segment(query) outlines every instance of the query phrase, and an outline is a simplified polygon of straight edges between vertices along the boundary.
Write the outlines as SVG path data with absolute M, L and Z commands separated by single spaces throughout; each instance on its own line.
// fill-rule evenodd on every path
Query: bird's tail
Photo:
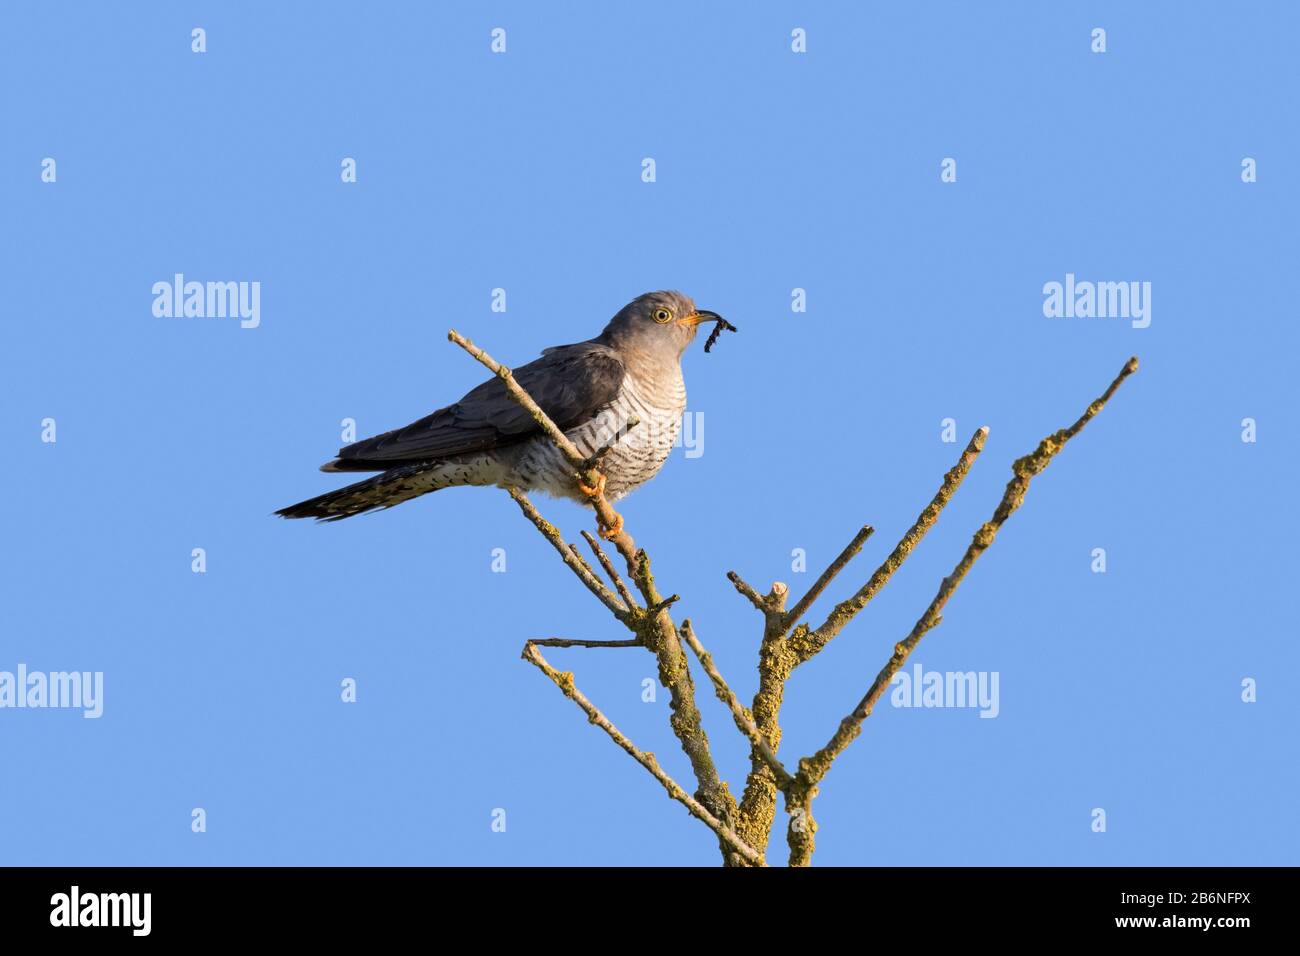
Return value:
M 374 510 L 387 508 L 451 484 L 437 469 L 424 465 L 412 465 L 390 470 L 376 476 L 278 510 L 275 514 L 287 518 L 315 518 L 321 521 L 337 521 Z

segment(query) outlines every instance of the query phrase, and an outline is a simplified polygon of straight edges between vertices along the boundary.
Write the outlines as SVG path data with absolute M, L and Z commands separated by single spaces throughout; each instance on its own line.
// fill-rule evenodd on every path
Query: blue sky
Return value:
M 1000 713 L 881 706 L 820 788 L 818 864 L 1295 864 L 1299 653 L 1288 596 L 1294 583 L 1296 178 L 1293 4 L 662 4 L 8 4 L 0 31 L 0 255 L 4 276 L 0 424 L 5 440 L 0 670 L 104 672 L 104 713 L 0 708 L 0 864 L 715 864 L 715 841 L 517 655 L 528 636 L 622 637 L 501 491 L 455 489 L 332 527 L 273 520 L 272 510 L 338 484 L 314 469 L 337 449 L 345 417 L 365 436 L 412 421 L 479 382 L 482 370 L 444 338 L 453 325 L 511 365 L 596 333 L 624 302 L 651 288 L 680 288 L 740 327 L 706 357 L 698 346 L 684 359 L 691 411 L 704 416 L 703 455 L 677 450 L 659 477 L 622 504 L 628 525 L 742 697 L 753 694 L 760 623 L 723 574 L 802 591 L 864 522 L 878 531 L 828 597 L 851 594 L 912 521 L 961 447 L 940 440 L 949 417 L 961 441 L 988 424 L 988 447 L 938 526 L 875 603 L 789 684 L 783 757 L 818 748 L 863 692 L 999 498 L 1013 460 L 1078 415 L 1134 353 L 1143 368 L 1042 477 L 912 658 L 927 670 L 998 673 Z M 667 726 L 667 692 L 641 700 L 654 660 L 642 651 L 549 653 L 629 736 L 687 784 L 690 770 Z M 153 316 L 151 287 L 179 272 L 194 280 L 260 282 L 261 322 Z M 1044 316 L 1044 283 L 1089 280 L 1151 283 L 1151 322 Z M 720 769 L 739 792 L 748 752 L 719 703 L 699 693 Z M 573 540 L 592 520 L 575 505 L 538 500 Z M 506 29 L 507 52 L 490 53 L 492 28 Z M 507 312 L 490 311 L 491 289 L 507 289 Z M 340 181 L 343 158 L 357 160 L 357 183 Z M 191 573 L 192 548 L 206 549 L 206 573 Z M 791 52 L 792 29 L 806 29 L 807 53 Z M 191 52 L 192 28 L 206 29 L 206 53 Z

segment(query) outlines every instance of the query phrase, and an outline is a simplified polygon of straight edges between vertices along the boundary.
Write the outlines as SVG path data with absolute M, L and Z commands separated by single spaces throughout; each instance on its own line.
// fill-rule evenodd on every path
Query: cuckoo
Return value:
M 328 472 L 379 472 L 375 476 L 279 510 L 278 516 L 334 521 L 395 505 L 439 489 L 463 485 L 512 487 L 585 502 L 600 490 L 615 501 L 648 481 L 661 469 L 675 443 L 687 400 L 680 359 L 702 323 L 716 322 L 706 350 L 721 329 L 735 329 L 717 313 L 696 309 L 691 299 L 675 291 L 645 293 L 622 308 L 598 336 L 587 341 L 549 348 L 538 359 L 512 371 L 515 379 L 586 457 L 613 443 L 601 462 L 602 488 L 584 488 L 575 481 L 572 467 L 524 408 L 509 397 L 502 379 L 494 377 L 471 390 L 460 400 L 406 426 L 346 446 L 320 470 Z M 632 418 L 638 424 L 623 433 Z

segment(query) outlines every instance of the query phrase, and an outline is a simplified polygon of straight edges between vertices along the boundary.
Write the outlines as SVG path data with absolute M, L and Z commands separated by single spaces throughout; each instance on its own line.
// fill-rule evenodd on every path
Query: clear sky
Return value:
M 677 449 L 659 477 L 622 504 L 629 527 L 743 698 L 753 694 L 760 621 L 723 575 L 803 590 L 864 522 L 878 531 L 828 597 L 851 594 L 913 520 L 976 427 L 990 425 L 988 447 L 937 528 L 874 604 L 789 685 L 782 755 L 791 761 L 821 745 L 856 702 L 998 500 L 1014 459 L 1077 416 L 1135 353 L 1143 368 L 1046 472 L 912 658 L 927 671 L 998 674 L 998 709 L 880 707 L 820 788 L 819 864 L 1296 864 L 1297 848 L 1296 430 L 1297 137 L 1294 5 L 1148 3 L 160 4 L 5 4 L 0 29 L 3 483 L 0 672 L 103 672 L 102 717 L 70 709 L 0 709 L 0 864 L 715 864 L 715 840 L 518 655 L 525 637 L 624 637 L 499 490 L 455 489 L 330 527 L 272 519 L 272 510 L 341 483 L 317 472 L 354 418 L 359 438 L 406 423 L 462 395 L 484 373 L 445 337 L 453 325 L 511 365 L 596 333 L 623 303 L 647 289 L 679 288 L 741 329 L 684 360 L 699 453 Z M 649 653 L 568 650 L 548 654 L 628 735 L 693 787 L 667 720 L 667 692 L 643 702 Z M 153 286 L 180 273 L 188 280 L 259 283 L 259 320 L 155 316 Z M 1147 318 L 1045 316 L 1045 284 L 1136 282 Z M 739 793 L 748 751 L 711 693 L 699 697 L 723 773 Z M 574 504 L 538 500 L 572 540 L 593 521 Z

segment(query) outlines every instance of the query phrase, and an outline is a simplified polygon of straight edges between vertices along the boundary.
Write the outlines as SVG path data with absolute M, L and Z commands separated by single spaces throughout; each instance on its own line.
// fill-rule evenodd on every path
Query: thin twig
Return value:
M 668 597 L 657 602 L 646 610 L 646 616 L 650 618 L 656 617 L 662 612 L 669 608 L 680 600 L 679 594 L 673 594 Z
M 532 639 L 529 643 L 541 646 L 561 648 L 579 647 L 584 648 L 613 648 L 640 647 L 644 645 L 639 639 L 615 640 L 592 640 L 557 638 L 543 638 L 539 639 Z
M 1127 377 L 1137 370 L 1138 360 L 1133 356 L 1125 365 L 1101 397 L 1094 401 L 1073 425 L 1042 440 L 1034 452 L 1017 460 L 1012 466 L 1013 474 L 991 519 L 980 527 L 952 572 L 943 579 L 936 595 L 904 640 L 895 645 L 892 655 L 854 710 L 841 721 L 827 744 L 811 756 L 800 759 L 795 782 L 786 789 L 787 807 L 792 819 L 787 832 L 790 866 L 809 866 L 815 846 L 816 825 L 811 814 L 812 800 L 834 761 L 859 735 L 864 721 L 924 635 L 942 623 L 941 611 L 976 561 L 992 543 L 1001 527 L 1022 504 L 1032 478 L 1043 471 L 1071 438 L 1099 413 Z
M 619 746 L 653 775 L 665 789 L 671 798 L 683 804 L 691 814 L 709 826 L 722 841 L 752 865 L 765 866 L 764 858 L 741 839 L 736 833 L 717 818 L 697 800 L 686 792 L 660 767 L 652 754 L 640 750 L 608 720 L 575 685 L 572 673 L 556 671 L 537 649 L 536 642 L 529 642 L 524 646 L 523 658 L 538 667 L 569 698 L 587 715 L 589 722 L 599 727 Z
M 757 609 L 766 614 L 769 608 L 763 597 L 751 586 L 747 583 L 734 571 L 728 571 L 726 575 L 738 592 L 743 596 Z
M 599 580 L 593 569 L 583 555 L 575 542 L 566 542 L 566 546 L 570 551 L 575 559 L 587 573 Z
M 516 381 L 510 370 L 452 328 L 448 333 L 448 339 L 458 345 L 502 380 L 508 395 L 525 409 L 574 469 L 574 479 L 576 487 L 600 488 L 600 473 L 595 469 L 587 467 L 587 459 L 532 398 Z M 629 563 L 630 569 L 636 547 L 630 536 L 622 530 L 622 519 L 602 492 L 588 495 L 602 528 L 611 529 L 610 538 Z
M 981 526 L 952 572 L 944 578 L 935 597 L 905 639 L 894 646 L 894 653 L 857 706 L 841 723 L 828 743 L 813 756 L 800 761 L 800 776 L 815 784 L 824 777 L 832 762 L 860 732 L 861 726 L 892 679 L 924 635 L 940 623 L 942 610 L 975 562 L 991 544 L 1003 524 L 1021 505 L 1032 478 L 1043 471 L 1071 438 L 1099 413 L 1127 377 L 1138 369 L 1137 358 L 1132 357 L 1102 396 L 1093 402 L 1073 425 L 1042 440 L 1035 451 L 1017 460 L 1012 466 L 1013 474 L 991 519 Z
M 449 340 L 457 344 L 502 380 L 510 397 L 524 408 L 576 470 L 582 469 L 586 459 L 568 437 L 553 423 L 549 417 L 523 388 L 516 381 L 510 369 L 499 362 L 452 328 L 448 333 Z
M 626 605 L 631 610 L 636 611 L 638 606 L 623 580 L 599 543 L 589 532 L 582 530 L 581 534 L 590 547 Z
M 756 726 L 749 711 L 741 705 L 716 666 L 711 655 L 705 649 L 696 636 L 689 619 L 684 619 L 680 629 L 681 636 L 695 654 L 714 686 L 717 697 L 727 705 L 739 730 L 748 738 L 751 744 L 761 755 L 775 776 L 779 787 L 784 789 L 794 778 L 784 767 L 766 739 Z
M 618 597 L 597 578 L 579 554 L 566 543 L 558 530 L 540 514 L 528 498 L 518 488 L 508 487 L 507 491 L 525 515 L 552 545 L 565 563 L 591 592 L 620 620 L 626 622 L 632 612 L 624 606 Z
M 787 639 L 786 634 L 799 615 L 764 609 L 765 622 L 759 657 L 759 686 L 751 705 L 757 728 L 776 747 L 781 739 L 780 715 L 787 681 L 795 668 L 812 657 L 881 589 L 937 519 L 983 446 L 987 431 L 983 428 L 975 433 L 955 467 L 946 474 L 941 488 L 891 554 L 853 598 L 838 605 L 818 632 L 811 632 L 806 624 L 800 624 Z M 775 815 L 778 784 L 758 750 L 751 749 L 751 765 L 740 804 L 740 813 L 736 825 L 746 840 L 761 851 L 766 849 Z M 865 540 L 863 528 L 822 578 L 828 579 L 853 557 L 854 547 Z M 814 599 L 823 585 L 820 579 L 811 593 Z M 800 603 L 806 609 L 811 603 L 806 596 Z M 809 811 L 808 826 L 813 826 Z
M 821 626 L 813 631 L 800 627 L 790 636 L 791 647 L 797 657 L 796 666 L 807 661 L 825 647 L 857 613 L 861 611 L 885 585 L 937 521 L 942 511 L 959 487 L 983 448 L 988 434 L 987 426 L 975 432 L 958 461 L 945 475 L 941 486 L 931 501 L 904 535 L 891 553 L 854 596 L 836 606 Z
M 864 526 L 805 594 L 786 615 L 787 627 L 798 621 L 832 580 L 861 550 L 864 543 L 873 533 L 874 529 L 870 526 Z

